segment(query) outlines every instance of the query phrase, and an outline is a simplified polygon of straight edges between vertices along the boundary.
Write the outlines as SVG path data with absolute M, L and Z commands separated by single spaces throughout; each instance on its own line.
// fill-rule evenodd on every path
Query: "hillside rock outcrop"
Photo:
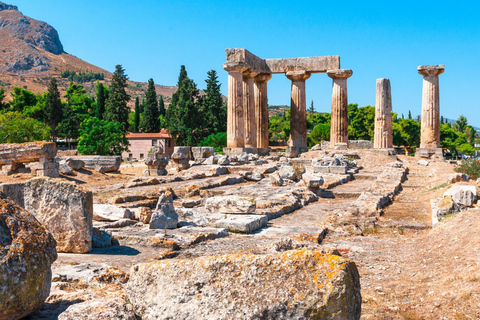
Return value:
M 333 319 L 359 319 L 361 311 L 361 300 L 359 274 L 355 264 L 350 260 L 341 257 L 308 250 L 294 250 L 276 254 L 258 255 L 246 254 L 206 257 L 191 260 L 163 261 L 141 264 L 132 267 L 130 279 L 126 287 L 126 296 L 133 306 L 135 313 L 144 320 L 155 319 Z
M 57 256 L 55 249 L 56 244 L 52 235 L 39 223 L 35 217 L 4 196 L 0 194 L 0 320 L 16 320 L 24 317 L 38 309 L 50 293 L 51 277 L 51 264 L 56 260 Z

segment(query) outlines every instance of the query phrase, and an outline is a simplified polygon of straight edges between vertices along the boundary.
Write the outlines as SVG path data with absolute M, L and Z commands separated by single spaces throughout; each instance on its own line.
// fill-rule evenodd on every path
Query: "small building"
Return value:
M 160 133 L 132 133 L 125 135 L 129 143 L 129 152 L 122 152 L 122 158 L 127 159 L 131 159 L 144 160 L 147 156 L 152 147 L 158 146 L 162 147 L 166 158 L 170 158 L 171 154 L 173 153 L 174 145 L 170 134 L 165 129 L 161 129 Z

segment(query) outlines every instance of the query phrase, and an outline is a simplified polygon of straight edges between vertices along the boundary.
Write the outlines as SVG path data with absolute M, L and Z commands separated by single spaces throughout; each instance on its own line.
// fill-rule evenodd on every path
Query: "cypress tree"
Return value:
M 176 145 L 192 146 L 197 144 L 199 139 L 198 133 L 202 124 L 199 114 L 198 98 L 199 94 L 195 82 L 188 77 L 184 66 L 182 66 L 180 72 L 179 81 L 182 79 L 178 86 L 178 90 L 173 94 L 171 103 L 169 107 L 166 111 L 166 127 L 171 135 L 175 139 Z
M 144 110 L 142 116 L 141 126 L 142 132 L 146 132 L 151 133 L 160 131 L 160 127 L 158 103 L 153 79 L 149 79 L 148 83 L 148 87 L 145 96 L 145 105 Z
M 165 117 L 166 113 L 165 105 L 164 104 L 164 100 L 162 95 L 160 95 L 159 102 L 159 112 L 161 116 Z
M 102 84 L 98 81 L 97 80 L 96 87 L 96 97 L 97 99 L 96 116 L 99 120 L 103 120 L 103 118 L 105 111 L 105 92 L 103 84 Z
M 408 115 L 408 119 L 412 119 L 412 115 L 410 110 L 409 109 Z
M 130 96 L 126 92 L 127 82 L 127 76 L 124 70 L 121 65 L 117 65 L 114 73 L 112 77 L 109 96 L 107 102 L 106 111 L 104 115 L 105 120 L 112 121 L 112 122 L 116 121 L 121 123 L 124 131 L 127 131 L 129 126 L 128 121 L 129 109 L 127 105 L 128 101 L 130 100 Z
M 56 129 L 58 125 L 62 120 L 62 106 L 60 98 L 60 93 L 57 86 L 57 82 L 55 78 L 52 78 L 48 85 L 48 90 L 46 98 L 45 107 L 45 117 L 47 124 L 51 127 L 52 131 L 52 140 L 56 143 Z
M 204 95 L 201 100 L 201 112 L 202 122 L 209 125 L 205 126 L 202 132 L 204 137 L 220 132 L 226 132 L 227 109 L 223 102 L 223 99 L 220 90 L 221 85 L 219 83 L 216 71 L 214 69 L 207 72 L 208 77 L 205 81 L 207 85 Z
M 135 104 L 135 108 L 134 125 L 134 131 L 137 132 L 139 131 L 140 113 L 140 108 L 139 99 L 140 98 L 136 97 Z

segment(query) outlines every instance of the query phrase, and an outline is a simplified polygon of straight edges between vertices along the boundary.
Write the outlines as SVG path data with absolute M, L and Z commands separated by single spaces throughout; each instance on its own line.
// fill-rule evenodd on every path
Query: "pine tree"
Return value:
M 62 104 L 60 98 L 60 93 L 57 86 L 57 82 L 55 78 L 52 78 L 48 84 L 48 88 L 45 106 L 45 115 L 46 123 L 51 127 L 52 131 L 52 140 L 56 143 L 56 130 L 57 126 L 62 120 Z
M 158 103 L 153 79 L 149 79 L 148 83 L 148 87 L 145 96 L 145 105 L 140 126 L 142 130 L 142 132 L 146 132 L 151 133 L 160 131 L 160 127 Z
M 177 86 L 180 87 L 180 86 L 183 82 L 184 79 L 188 77 L 187 74 L 187 73 L 186 69 L 184 65 L 181 65 L 181 68 L 178 79 Z
M 202 138 L 209 136 L 210 134 L 214 134 L 220 132 L 226 132 L 226 118 L 227 120 L 226 108 L 220 90 L 221 85 L 219 83 L 216 71 L 214 70 L 207 71 L 208 77 L 205 81 L 207 85 L 204 95 L 201 100 L 201 106 L 200 113 L 202 122 L 209 125 L 203 127 L 202 134 Z
M 140 106 L 139 99 L 140 98 L 136 97 L 135 104 L 135 108 L 134 125 L 134 131 L 137 132 L 139 131 L 140 113 Z
M 161 116 L 165 117 L 166 113 L 166 111 L 163 97 L 164 96 L 160 95 L 159 102 L 159 112 Z
M 198 98 L 199 93 L 193 80 L 188 77 L 184 66 L 182 66 L 180 72 L 178 88 L 172 97 L 171 103 L 166 112 L 166 128 L 175 140 L 176 145 L 183 145 L 188 146 L 197 145 L 199 138 L 198 133 L 202 124 L 199 114 Z
M 442 124 L 446 123 L 444 122 L 444 118 L 442 115 L 441 118 L 440 123 Z
M 311 105 L 309 111 L 310 113 L 314 113 L 314 104 L 312 99 L 311 101 Z
M 107 101 L 106 111 L 104 115 L 105 120 L 114 122 L 116 121 L 121 123 L 124 131 L 128 131 L 128 121 L 129 109 L 127 106 L 128 101 L 130 100 L 130 96 L 126 92 L 127 82 L 127 76 L 124 70 L 121 65 L 117 65 L 111 81 L 109 97 Z
M 96 92 L 97 104 L 95 116 L 100 120 L 103 120 L 103 118 L 105 111 L 105 92 L 103 84 L 98 81 L 97 80 L 96 87 Z

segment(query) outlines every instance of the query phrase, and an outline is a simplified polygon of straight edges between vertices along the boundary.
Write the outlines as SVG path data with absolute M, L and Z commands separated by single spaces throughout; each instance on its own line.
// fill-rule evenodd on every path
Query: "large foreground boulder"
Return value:
M 93 207 L 92 193 L 77 186 L 73 183 L 57 181 L 47 178 L 33 178 L 25 183 L 24 190 L 24 197 L 25 209 L 34 215 L 53 235 L 57 243 L 57 252 L 85 253 L 90 251 L 92 246 L 92 229 Z
M 255 255 L 247 254 L 197 258 L 192 260 L 170 261 L 162 261 L 137 265 L 132 268 L 130 279 L 126 287 L 127 299 L 132 303 L 135 313 L 144 320 L 155 319 L 337 319 L 359 319 L 361 311 L 361 299 L 359 275 L 355 264 L 350 260 L 341 257 L 308 250 L 295 250 L 273 255 Z
M 29 213 L 12 201 L 0 195 L 0 320 L 15 320 L 24 317 L 38 309 L 50 293 L 51 279 L 51 264 L 56 260 L 55 241 L 52 235 Z

